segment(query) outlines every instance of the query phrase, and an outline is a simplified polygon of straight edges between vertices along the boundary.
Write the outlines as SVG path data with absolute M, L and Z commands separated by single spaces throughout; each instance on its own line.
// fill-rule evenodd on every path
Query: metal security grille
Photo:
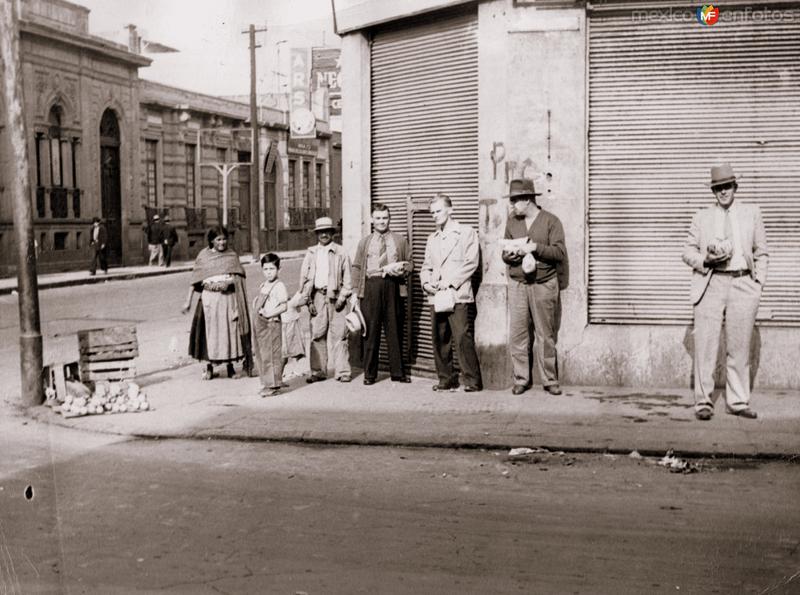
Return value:
M 714 162 L 729 161 L 743 178 L 736 199 L 761 205 L 770 249 L 769 279 L 762 297 L 759 319 L 765 324 L 800 326 L 800 102 L 800 10 L 723 4 L 720 22 L 712 26 L 701 25 L 686 4 L 649 2 L 642 12 L 634 2 L 594 7 L 589 18 L 589 318 L 593 323 L 687 323 L 692 315 L 689 299 L 690 271 L 680 258 L 693 212 L 715 202 L 711 191 L 703 185 Z
M 410 336 L 406 338 L 412 370 L 433 371 L 433 356 L 430 332 L 430 316 L 421 291 L 418 274 L 423 261 L 426 241 L 434 226 L 426 207 L 420 207 L 437 192 L 443 192 L 452 197 L 455 217 L 461 222 L 477 227 L 478 219 L 478 67 L 477 14 L 473 6 L 469 12 L 437 14 L 422 21 L 407 22 L 374 32 L 371 45 L 372 201 L 385 203 L 390 207 L 393 230 L 408 230 L 413 252 L 415 270 L 412 281 Z

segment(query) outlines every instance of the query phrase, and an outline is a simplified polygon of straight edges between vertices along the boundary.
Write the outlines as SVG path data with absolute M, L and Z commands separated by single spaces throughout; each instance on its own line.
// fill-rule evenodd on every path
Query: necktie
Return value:
M 387 249 L 386 242 L 384 234 L 379 234 L 379 258 L 378 262 L 379 268 L 382 268 L 388 264 Z

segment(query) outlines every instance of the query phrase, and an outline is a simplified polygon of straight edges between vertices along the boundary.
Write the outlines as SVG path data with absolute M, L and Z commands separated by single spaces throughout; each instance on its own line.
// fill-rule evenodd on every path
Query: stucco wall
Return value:
M 584 8 L 537 9 L 533 6 L 515 6 L 512 0 L 500 0 L 478 3 L 479 67 L 479 170 L 480 236 L 483 254 L 483 282 L 477 297 L 476 337 L 485 384 L 492 388 L 509 387 L 512 382 L 508 349 L 507 271 L 499 256 L 498 239 L 502 236 L 509 206 L 505 195 L 509 178 L 523 174 L 535 177 L 541 206 L 557 215 L 564 224 L 570 265 L 569 287 L 562 292 L 563 313 L 559 344 L 559 367 L 563 384 L 689 387 L 692 381 L 692 346 L 691 325 L 589 325 L 586 263 L 587 213 L 587 20 Z M 343 201 L 345 245 L 352 248 L 368 227 L 370 164 L 369 119 L 369 47 L 362 31 L 343 36 Z M 758 326 L 751 352 L 753 382 L 756 387 L 800 389 L 800 347 L 797 330 Z

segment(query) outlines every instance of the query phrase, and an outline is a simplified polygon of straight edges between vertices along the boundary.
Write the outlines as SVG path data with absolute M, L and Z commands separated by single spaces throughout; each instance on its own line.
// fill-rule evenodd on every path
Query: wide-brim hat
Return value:
M 725 163 L 717 165 L 711 167 L 711 181 L 704 184 L 712 189 L 716 186 L 727 184 L 732 182 L 736 182 L 742 177 L 736 175 L 732 167 L 729 163 Z
M 509 198 L 511 200 L 534 197 L 543 194 L 535 191 L 535 185 L 533 180 L 528 178 L 517 178 L 510 181 L 508 194 L 504 195 L 505 198 Z
M 366 323 L 360 308 L 356 307 L 349 313 L 345 317 L 345 322 L 348 332 L 352 334 L 356 334 L 360 333 L 362 336 L 366 336 Z
M 153 220 L 156 221 L 160 219 L 160 216 L 157 214 L 156 213 L 153 217 Z
M 314 231 L 316 232 L 326 230 L 335 230 L 336 226 L 334 225 L 333 220 L 329 217 L 322 217 L 315 220 L 315 224 Z

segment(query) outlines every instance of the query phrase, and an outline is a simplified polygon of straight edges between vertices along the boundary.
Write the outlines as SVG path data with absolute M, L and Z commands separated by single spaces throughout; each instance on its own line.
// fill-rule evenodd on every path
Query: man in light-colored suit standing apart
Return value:
M 477 234 L 471 227 L 461 224 L 452 217 L 452 201 L 447 195 L 439 193 L 433 198 L 429 207 L 437 229 L 428 237 L 423 264 L 420 273 L 420 281 L 431 305 L 431 322 L 434 357 L 439 381 L 432 389 L 436 391 L 455 390 L 459 385 L 458 375 L 454 373 L 453 366 L 452 346 L 454 340 L 464 381 L 464 392 L 474 392 L 482 390 L 482 379 L 472 331 L 469 322 L 469 309 L 474 302 L 471 278 L 479 263 L 479 244 Z
M 726 345 L 726 408 L 728 413 L 750 419 L 758 417 L 750 407 L 750 345 L 763 285 L 767 278 L 768 252 L 765 231 L 759 206 L 733 202 L 738 186 L 737 177 L 729 163 L 712 167 L 710 187 L 718 204 L 697 212 L 693 217 L 682 259 L 693 268 L 691 294 L 694 311 L 694 378 L 695 414 L 698 420 L 709 420 L 713 414 L 714 374 L 723 319 L 725 323 Z

